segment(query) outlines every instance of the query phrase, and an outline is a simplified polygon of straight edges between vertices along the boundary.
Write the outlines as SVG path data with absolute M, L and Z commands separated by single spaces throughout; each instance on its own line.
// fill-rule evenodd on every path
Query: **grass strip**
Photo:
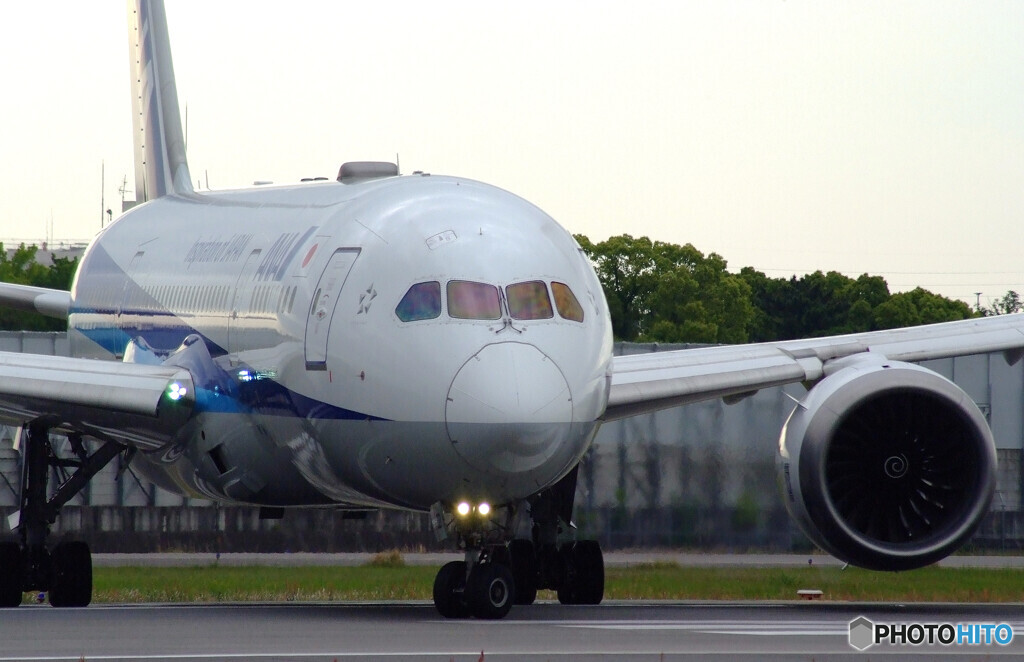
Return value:
M 795 600 L 799 589 L 820 589 L 825 600 L 887 602 L 1024 602 L 1024 571 L 1009 569 L 943 568 L 933 567 L 899 573 L 872 572 L 853 568 L 818 567 L 798 568 L 690 568 L 669 562 L 606 570 L 606 599 L 723 600 Z M 282 601 L 377 601 L 430 599 L 436 567 L 394 565 L 351 567 L 264 567 L 209 566 L 182 568 L 127 567 L 94 569 L 94 603 Z M 539 599 L 555 599 L 554 592 L 542 591 Z
M 1024 572 L 1013 569 L 942 568 L 935 566 L 900 573 L 870 571 L 852 567 L 762 568 L 682 568 L 674 564 L 654 564 L 624 569 L 608 569 L 606 578 L 606 596 L 621 599 L 769 600 L 798 600 L 797 590 L 816 589 L 823 591 L 823 599 L 837 601 L 904 602 L 1024 602 Z
M 132 567 L 94 569 L 94 602 L 220 602 L 251 601 L 378 601 L 424 599 L 431 595 L 433 578 L 438 569 L 421 566 L 413 567 L 239 567 L 205 566 L 186 568 L 166 568 Z

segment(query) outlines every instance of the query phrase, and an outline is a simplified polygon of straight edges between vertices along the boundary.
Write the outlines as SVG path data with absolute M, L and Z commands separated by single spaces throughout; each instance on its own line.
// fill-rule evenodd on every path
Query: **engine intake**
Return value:
M 791 414 L 781 433 L 778 465 L 787 508 L 808 537 L 827 552 L 854 565 L 875 570 L 907 570 L 931 564 L 955 551 L 971 535 L 987 512 L 994 491 L 996 472 L 995 445 L 988 424 L 971 398 L 948 379 L 919 366 L 899 362 L 883 363 L 869 358 L 840 369 L 813 388 Z

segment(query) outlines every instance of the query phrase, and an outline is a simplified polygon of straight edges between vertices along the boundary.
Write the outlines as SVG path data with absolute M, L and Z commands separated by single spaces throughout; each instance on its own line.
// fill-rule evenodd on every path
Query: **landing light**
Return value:
M 187 388 L 179 383 L 175 382 L 168 386 L 167 395 L 171 400 L 176 401 L 184 398 L 187 394 Z
M 482 502 L 478 504 L 474 504 L 464 501 L 458 503 L 455 508 L 455 511 L 458 516 L 464 518 L 471 515 L 478 515 L 482 517 L 486 517 L 492 512 L 492 508 L 490 504 L 486 502 Z

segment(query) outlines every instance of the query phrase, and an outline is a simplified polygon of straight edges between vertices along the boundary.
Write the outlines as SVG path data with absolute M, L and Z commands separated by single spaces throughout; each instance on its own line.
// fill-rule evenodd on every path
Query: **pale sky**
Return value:
M 401 168 L 476 178 L 514 192 L 537 204 L 570 230 L 597 240 L 624 233 L 694 246 L 726 257 L 731 271 L 750 265 L 774 277 L 824 270 L 883 275 L 894 292 L 920 286 L 973 303 L 979 290 L 983 306 L 1009 289 L 1024 289 L 1024 2 L 862 1 L 634 2 L 256 2 L 168 0 L 168 17 L 180 103 L 188 108 L 188 157 L 193 179 L 220 189 L 265 180 L 288 184 L 306 176 L 335 176 L 343 160 L 400 160 Z M 123 178 L 133 187 L 125 4 L 121 2 L 64 2 L 5 4 L 0 22 L 0 187 L 0 239 L 43 239 L 51 219 L 54 239 L 88 239 L 100 228 L 101 162 L 105 164 L 105 206 L 119 211 Z

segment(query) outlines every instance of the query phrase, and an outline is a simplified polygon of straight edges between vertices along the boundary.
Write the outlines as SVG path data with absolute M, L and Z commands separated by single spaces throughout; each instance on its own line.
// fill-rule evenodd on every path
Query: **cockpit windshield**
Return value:
M 505 289 L 510 316 L 517 320 L 526 320 L 549 319 L 553 317 L 553 312 L 546 285 L 543 281 L 531 281 L 510 285 Z
M 584 318 L 584 312 L 582 307 L 574 294 L 568 285 L 558 282 L 552 282 L 551 285 L 552 292 L 559 315 L 563 318 L 571 321 L 582 322 Z
M 416 283 L 408 290 L 396 309 L 396 315 L 404 322 L 432 319 L 439 317 L 441 312 L 441 292 L 440 283 L 435 281 Z
M 449 318 L 469 320 L 499 320 L 505 313 L 512 319 L 519 321 L 554 319 L 556 309 L 559 318 L 574 322 L 583 322 L 584 310 L 568 285 L 560 282 L 550 282 L 550 294 L 548 284 L 541 280 L 528 281 L 511 284 L 504 288 L 504 300 L 500 288 L 490 284 L 464 280 L 450 280 L 446 284 L 447 310 Z M 407 291 L 395 309 L 396 316 L 403 322 L 412 322 L 440 318 L 443 307 L 441 284 L 437 281 L 415 283 Z
M 447 283 L 448 312 L 451 317 L 459 319 L 496 320 L 501 318 L 501 308 L 498 290 L 494 285 L 470 281 L 452 280 Z

